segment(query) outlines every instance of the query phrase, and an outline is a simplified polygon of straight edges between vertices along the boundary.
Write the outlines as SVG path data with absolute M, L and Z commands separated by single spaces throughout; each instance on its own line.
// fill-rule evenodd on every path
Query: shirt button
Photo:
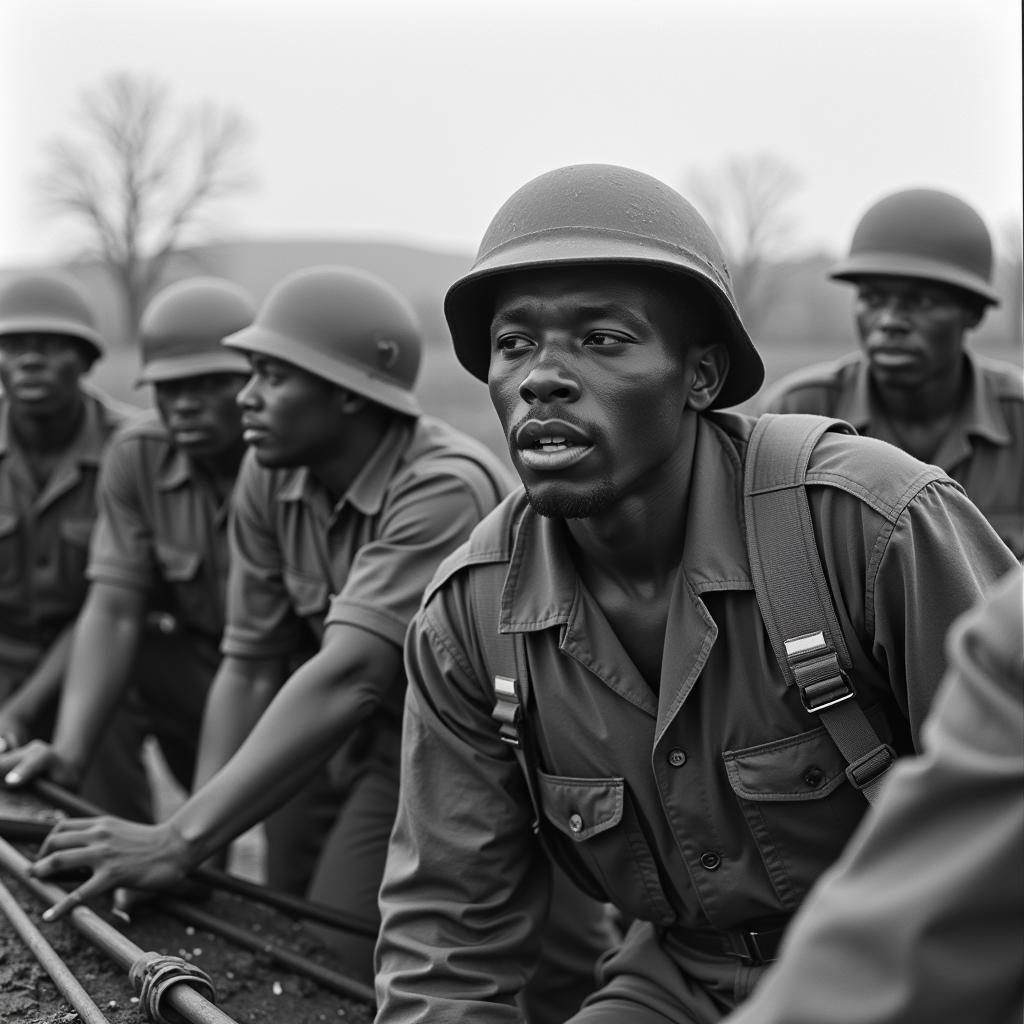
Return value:
M 668 759 L 669 764 L 673 767 L 680 767 L 686 763 L 687 757 L 686 752 L 678 748 L 674 748 L 669 752 Z
M 580 814 L 574 812 L 569 819 L 569 828 L 573 833 L 577 833 L 581 832 L 584 826 L 583 820 Z
M 806 769 L 803 775 L 803 780 L 806 785 L 811 788 L 818 788 L 823 782 L 825 778 L 825 772 L 818 766 L 812 765 Z
M 721 858 L 717 853 L 709 851 L 702 854 L 699 859 L 702 866 L 706 869 L 710 871 L 716 870 L 721 865 Z

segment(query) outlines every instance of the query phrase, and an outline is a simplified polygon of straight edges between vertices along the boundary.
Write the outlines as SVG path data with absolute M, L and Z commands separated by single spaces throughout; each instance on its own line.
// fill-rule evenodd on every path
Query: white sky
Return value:
M 687 172 L 710 168 L 731 157 L 767 152 L 795 166 L 804 182 L 793 205 L 801 243 L 842 251 L 859 216 L 880 194 L 916 184 L 948 188 L 974 203 L 997 233 L 1005 221 L 1022 217 L 1021 12 L 1015 0 L 374 0 L 0 0 L 0 264 L 65 257 L 68 235 L 43 218 L 33 191 L 44 142 L 72 126 L 77 93 L 115 70 L 148 71 L 165 80 L 181 104 L 208 99 L 239 109 L 254 125 L 251 155 L 258 188 L 233 201 L 219 219 L 224 236 L 334 236 L 396 240 L 446 249 L 474 249 L 493 212 L 514 189 L 538 173 L 566 163 L 594 161 L 627 164 L 682 188 Z

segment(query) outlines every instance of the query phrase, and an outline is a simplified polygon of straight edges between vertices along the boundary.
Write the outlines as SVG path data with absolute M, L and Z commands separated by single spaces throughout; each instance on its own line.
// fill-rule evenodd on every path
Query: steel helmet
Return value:
M 979 214 L 964 201 L 943 191 L 919 188 L 897 192 L 884 197 L 868 209 L 855 228 L 848 256 L 829 271 L 830 278 L 855 282 L 864 275 L 888 275 L 927 279 L 963 289 L 993 305 L 1000 303 L 998 293 L 992 288 L 993 248 L 989 231 Z
M 89 364 L 100 358 L 104 352 L 103 343 L 97 327 L 95 311 L 88 295 L 80 283 L 69 273 L 54 269 L 25 272 L 12 277 L 0 284 L 0 335 L 31 333 L 43 333 L 69 336 L 83 343 Z
M 489 333 L 495 277 L 509 272 L 540 267 L 612 263 L 663 268 L 697 285 L 714 304 L 730 356 L 730 369 L 714 408 L 736 404 L 755 394 L 764 379 L 764 366 L 741 321 L 721 246 L 706 222 L 687 200 L 659 180 L 629 168 L 598 164 L 566 166 L 538 176 L 517 190 L 503 205 L 488 226 L 471 269 L 448 289 L 444 306 L 458 360 L 478 379 L 487 381 L 489 358 Z
M 174 283 L 160 291 L 147 305 L 140 320 L 139 339 L 142 368 L 136 384 L 155 383 L 199 375 L 222 373 L 250 374 L 249 363 L 242 353 L 226 348 L 221 344 L 223 338 L 249 325 L 255 317 L 256 304 L 246 290 L 233 282 L 213 277 L 196 277 Z
M 223 340 L 227 346 L 280 359 L 392 409 L 416 417 L 421 410 L 412 392 L 418 375 L 423 349 L 422 329 L 410 304 L 395 288 L 366 271 L 344 266 L 317 266 L 290 273 L 269 292 L 252 325 Z

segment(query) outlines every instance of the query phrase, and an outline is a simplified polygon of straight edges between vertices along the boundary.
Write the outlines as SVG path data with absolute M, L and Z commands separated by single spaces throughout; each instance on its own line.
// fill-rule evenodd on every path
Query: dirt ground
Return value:
M 220 937 L 151 908 L 134 914 L 129 926 L 109 915 L 109 898 L 102 898 L 90 907 L 143 950 L 180 956 L 202 968 L 214 983 L 219 1008 L 240 1024 L 318 1024 L 326 1021 L 367 1024 L 372 1020 L 372 1008 L 332 992 L 276 963 L 268 954 L 251 952 Z M 138 1024 L 143 1018 L 126 972 L 91 945 L 69 922 L 43 923 L 39 917 L 46 904 L 5 869 L 0 869 L 0 878 L 112 1024 Z M 74 1024 L 80 1019 L 4 916 L 0 913 L 0 1020 L 5 1024 Z M 276 945 L 286 947 L 325 967 L 335 967 L 300 923 L 269 908 L 219 891 L 197 907 Z M 0 817 L 51 821 L 58 814 L 33 798 L 0 789 Z M 12 842 L 21 853 L 32 859 L 37 848 L 32 843 Z

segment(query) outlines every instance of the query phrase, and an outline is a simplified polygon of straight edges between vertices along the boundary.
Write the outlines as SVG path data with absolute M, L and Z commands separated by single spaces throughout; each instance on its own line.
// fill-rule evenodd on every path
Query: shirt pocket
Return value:
M 315 620 L 318 627 L 322 626 L 322 622 L 326 614 L 329 602 L 329 588 L 326 581 L 285 565 L 282 574 L 285 586 L 289 594 L 294 611 L 303 618 Z
M 610 900 L 632 916 L 667 924 L 676 918 L 661 887 L 655 859 L 623 778 L 570 778 L 537 771 L 537 778 L 541 808 L 546 825 L 544 833 L 554 858 L 570 879 L 591 896 L 602 901 Z
M 204 558 L 201 552 L 182 548 L 163 541 L 157 541 L 154 546 L 159 575 L 174 603 L 170 610 L 182 623 L 212 636 L 218 636 L 223 615 L 223 609 L 216 607 L 217 595 L 211 591 L 203 571 Z
M 16 512 L 10 509 L 0 508 L 0 586 L 11 586 L 22 578 L 23 570 L 23 552 L 24 546 L 21 542 L 19 527 L 19 518 Z
M 792 736 L 747 748 L 722 752 L 728 779 L 778 895 L 787 908 L 794 909 L 813 882 L 837 858 L 869 806 L 864 795 L 850 784 L 845 773 L 847 763 L 824 726 Z M 880 708 L 868 714 L 882 742 L 891 742 L 891 734 Z
M 88 562 L 89 546 L 95 521 L 94 517 L 74 517 L 63 520 L 59 525 L 60 547 L 60 567 L 61 579 L 73 587 L 82 589 L 84 598 L 85 574 Z

